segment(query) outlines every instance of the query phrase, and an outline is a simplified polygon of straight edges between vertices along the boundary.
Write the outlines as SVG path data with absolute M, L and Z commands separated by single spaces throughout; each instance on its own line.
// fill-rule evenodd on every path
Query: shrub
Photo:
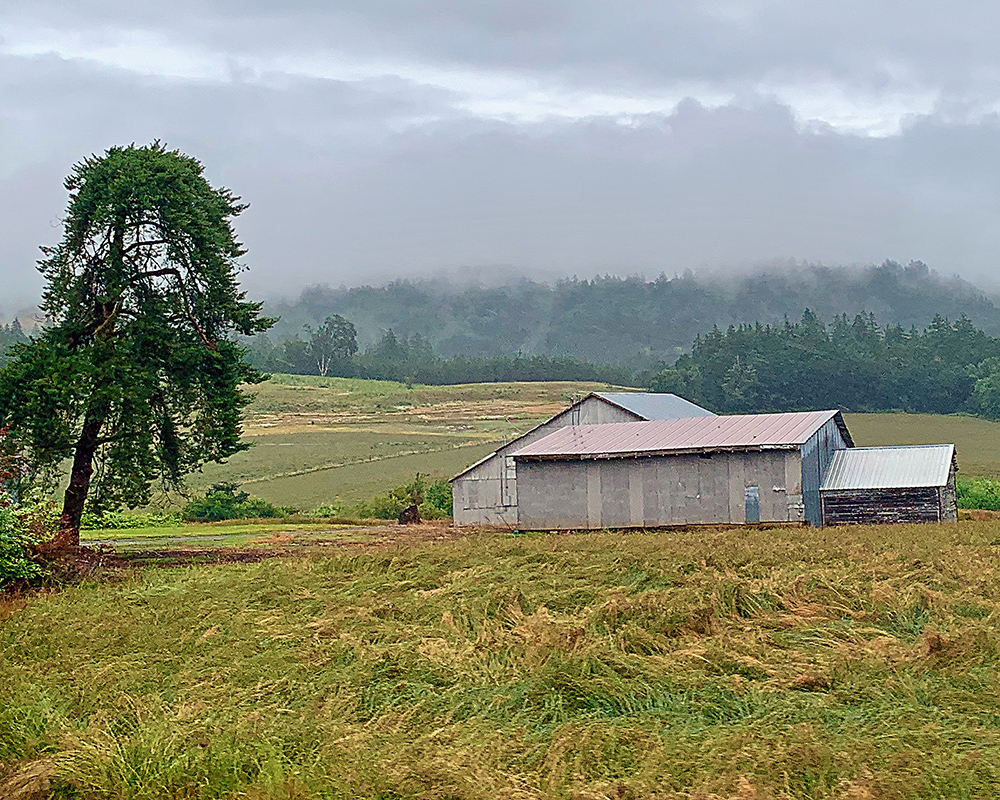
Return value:
M 131 529 L 153 527 L 180 527 L 183 523 L 180 514 L 132 513 L 106 511 L 99 515 L 89 512 L 84 513 L 82 520 L 81 529 Z
M 342 504 L 339 500 L 318 507 L 313 513 L 317 516 L 354 517 L 393 520 L 397 519 L 402 511 L 414 502 L 418 503 L 418 508 L 421 519 L 443 519 L 452 517 L 452 498 L 450 482 L 440 479 L 427 483 L 424 476 L 418 473 L 413 481 L 396 487 L 383 494 L 351 506 Z
M 14 583 L 35 581 L 46 573 L 45 567 L 32 558 L 31 547 L 52 537 L 58 525 L 58 518 L 52 502 L 26 502 L 25 498 L 30 488 L 33 472 L 23 457 L 19 454 L 7 428 L 0 428 L 0 590 Z
M 958 508 L 971 509 L 1000 510 L 1000 481 L 987 478 L 977 477 L 964 478 L 959 477 L 956 482 Z
M 278 518 L 287 516 L 291 509 L 276 506 L 264 499 L 253 497 L 239 489 L 239 485 L 234 483 L 220 483 L 213 485 L 204 497 L 194 499 L 185 506 L 182 512 L 182 518 L 187 521 L 196 521 L 209 522 L 233 519 Z
M 19 582 L 35 582 L 47 574 L 46 567 L 32 557 L 32 547 L 51 538 L 58 525 L 58 516 L 52 503 L 37 503 L 15 506 L 6 501 L 0 504 L 0 589 Z

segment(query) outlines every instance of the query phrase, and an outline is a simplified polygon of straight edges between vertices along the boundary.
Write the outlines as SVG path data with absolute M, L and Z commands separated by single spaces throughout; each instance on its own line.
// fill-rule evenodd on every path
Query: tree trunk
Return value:
M 62 546 L 80 546 L 80 527 L 85 501 L 89 491 L 93 468 L 94 457 L 98 446 L 100 432 L 107 417 L 108 409 L 104 402 L 90 406 L 85 416 L 81 434 L 76 446 L 69 483 L 64 496 L 64 503 L 60 521 L 60 528 L 55 543 Z

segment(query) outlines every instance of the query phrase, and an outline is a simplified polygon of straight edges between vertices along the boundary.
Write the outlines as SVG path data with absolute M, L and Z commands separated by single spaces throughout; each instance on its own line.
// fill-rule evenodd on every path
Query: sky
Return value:
M 984 0 L 933 2 L 690 0 L 270 0 L 3 0 L 0 14 L 0 310 L 29 305 L 39 293 L 38 246 L 57 242 L 67 195 L 61 183 L 76 161 L 114 145 L 159 140 L 201 160 L 212 183 L 228 186 L 251 204 L 236 226 L 249 249 L 243 283 L 253 296 L 293 295 L 309 284 L 356 285 L 447 271 L 491 277 L 697 272 L 786 260 L 842 264 L 922 260 L 940 272 L 993 283 L 1000 235 L 1000 7 Z

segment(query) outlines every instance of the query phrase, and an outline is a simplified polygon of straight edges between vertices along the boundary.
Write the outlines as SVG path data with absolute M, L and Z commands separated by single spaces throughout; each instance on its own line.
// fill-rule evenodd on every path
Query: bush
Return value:
M 234 519 L 279 518 L 287 516 L 292 510 L 276 506 L 264 499 L 253 497 L 239 489 L 239 485 L 232 483 L 221 483 L 213 485 L 203 498 L 197 498 L 189 502 L 182 511 L 182 518 L 186 521 L 195 521 L 210 522 Z
M 180 527 L 183 523 L 180 514 L 128 513 L 107 511 L 99 515 L 89 512 L 85 512 L 82 518 L 81 529 L 112 529 L 116 530 L 155 527 Z
M 960 477 L 956 480 L 957 498 L 958 508 L 969 509 L 1000 510 L 1000 481 L 987 478 L 977 477 L 964 478 Z
M 429 520 L 450 518 L 452 514 L 452 495 L 450 482 L 444 479 L 438 479 L 426 484 L 424 476 L 418 473 L 413 482 L 393 488 L 385 494 L 358 503 L 352 506 L 342 504 L 338 499 L 330 504 L 324 504 L 313 511 L 314 516 L 339 517 L 351 517 L 396 520 L 402 511 L 414 502 L 417 502 L 420 518 Z
M 0 589 L 19 582 L 35 582 L 47 574 L 46 567 L 31 557 L 32 546 L 47 540 L 54 534 L 58 521 L 53 505 L 49 503 L 36 504 L 18 507 L 5 503 L 0 505 Z

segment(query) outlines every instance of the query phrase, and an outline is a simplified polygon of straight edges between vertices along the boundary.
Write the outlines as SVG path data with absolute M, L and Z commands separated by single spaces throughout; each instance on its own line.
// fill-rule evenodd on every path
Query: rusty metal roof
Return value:
M 825 424 L 832 419 L 837 419 L 839 426 L 844 427 L 839 410 L 768 414 L 736 415 L 576 426 L 562 428 L 518 450 L 514 455 L 514 459 L 618 456 L 636 454 L 759 448 L 793 447 L 803 444 Z
M 954 459 L 954 444 L 939 445 L 870 447 L 836 451 L 820 487 L 820 491 L 897 488 L 937 487 L 946 485 Z

